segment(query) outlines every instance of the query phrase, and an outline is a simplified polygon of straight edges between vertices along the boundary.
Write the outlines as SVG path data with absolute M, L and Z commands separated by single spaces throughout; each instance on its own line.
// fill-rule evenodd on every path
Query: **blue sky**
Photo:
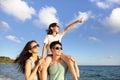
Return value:
M 40 56 L 41 54 L 43 43 L 43 41 L 46 35 L 46 31 L 45 31 L 48 27 L 49 24 L 53 22 L 58 22 L 60 26 L 60 30 L 63 30 L 68 24 L 77 19 L 81 17 L 83 17 L 84 20 L 82 24 L 78 24 L 73 28 L 64 36 L 62 40 L 63 48 L 63 52 L 74 57 L 80 65 L 120 65 L 120 12 L 120 0 L 63 0 L 59 1 L 53 0 L 0 0 L 0 56 L 7 56 L 12 58 L 15 59 L 20 52 L 28 41 L 31 40 L 35 40 L 40 44 L 40 48 L 41 50 L 39 54 Z

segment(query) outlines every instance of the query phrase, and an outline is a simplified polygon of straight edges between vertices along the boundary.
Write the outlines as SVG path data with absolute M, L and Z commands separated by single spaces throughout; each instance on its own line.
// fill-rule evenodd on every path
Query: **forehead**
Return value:
M 36 45 L 37 43 L 36 42 L 32 42 L 31 45 L 32 46 Z
M 59 44 L 57 44 L 53 47 L 61 47 L 61 45 Z
M 59 26 L 57 25 L 52 26 L 50 27 L 58 27 L 59 29 Z

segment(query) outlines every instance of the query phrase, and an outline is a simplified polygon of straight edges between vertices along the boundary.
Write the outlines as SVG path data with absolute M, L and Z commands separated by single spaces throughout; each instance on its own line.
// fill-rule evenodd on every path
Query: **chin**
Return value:
M 57 54 L 57 56 L 60 56 L 62 54 Z

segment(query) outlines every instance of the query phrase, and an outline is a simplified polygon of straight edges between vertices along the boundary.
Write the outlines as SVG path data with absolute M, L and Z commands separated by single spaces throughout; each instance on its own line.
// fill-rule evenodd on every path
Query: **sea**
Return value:
M 83 66 L 79 66 L 80 74 L 80 78 L 77 80 L 120 80 L 120 66 L 85 66 L 81 65 Z M 17 66 L 16 64 L 0 64 L 0 80 L 25 80 L 24 77 L 24 75 L 20 72 L 18 71 Z M 67 80 L 73 80 L 73 79 L 69 71 L 68 71 L 66 76 Z

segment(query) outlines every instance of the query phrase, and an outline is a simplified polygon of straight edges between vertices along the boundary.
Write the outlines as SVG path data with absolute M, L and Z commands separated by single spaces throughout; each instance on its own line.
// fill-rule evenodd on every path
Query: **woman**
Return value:
M 43 59 L 39 59 L 38 56 L 39 50 L 40 52 L 39 45 L 40 44 L 36 44 L 38 43 L 34 40 L 30 41 L 25 45 L 25 46 L 18 57 L 15 59 L 15 63 L 18 63 L 19 67 L 19 70 L 23 72 L 25 76 L 25 80 L 40 80 L 40 76 L 41 72 L 39 71 L 38 70 L 38 69 L 41 65 L 43 61 Z
M 47 31 L 47 35 L 44 41 L 44 44 L 42 52 L 42 56 L 44 59 L 44 55 L 47 49 L 46 65 L 43 69 L 42 72 L 42 74 L 45 74 L 41 76 L 45 78 L 43 79 L 46 80 L 47 76 L 47 69 L 49 65 L 52 60 L 51 55 L 52 57 L 52 54 L 49 45 L 50 47 L 50 43 L 54 41 L 61 41 L 62 37 L 64 36 L 66 32 L 70 30 L 74 25 L 78 23 L 82 23 L 82 18 L 80 18 L 80 19 L 75 21 L 69 25 L 61 32 L 59 32 L 59 25 L 58 27 L 57 23 L 54 23 L 50 24 L 50 25 Z M 76 79 L 79 77 L 79 70 L 75 61 L 73 58 L 63 54 L 62 53 L 61 57 L 67 64 L 67 60 L 71 60 L 73 62 L 73 66 L 72 64 L 69 65 L 68 63 L 68 67 L 73 77 Z
M 51 52 L 53 53 L 52 60 L 50 64 L 48 69 L 49 75 L 49 77 L 50 75 L 49 80 L 65 80 L 66 78 L 67 68 L 67 64 L 60 58 L 62 51 L 62 45 L 59 41 L 55 41 L 51 43 L 50 46 Z

